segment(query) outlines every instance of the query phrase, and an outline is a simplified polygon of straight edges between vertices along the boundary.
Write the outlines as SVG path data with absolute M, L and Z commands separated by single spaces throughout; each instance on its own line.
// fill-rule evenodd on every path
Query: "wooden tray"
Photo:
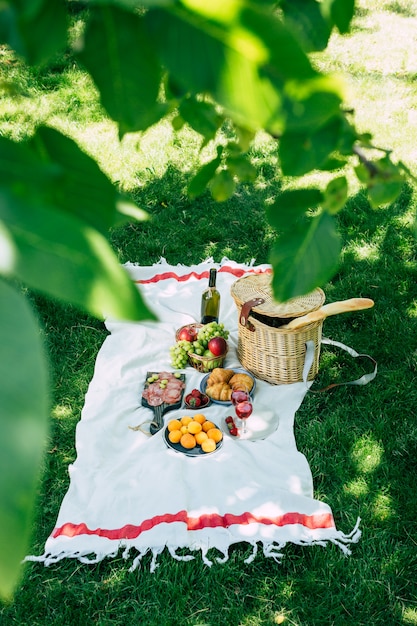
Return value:
M 165 403 L 155 406 L 150 405 L 146 399 L 142 396 L 141 405 L 152 410 L 154 414 L 154 418 L 150 425 L 150 432 L 152 436 L 164 427 L 164 421 L 163 416 L 169 411 L 181 408 L 185 387 L 181 390 L 181 395 L 179 399 L 176 403 Z M 148 379 L 158 372 L 147 372 L 144 387 L 145 390 L 149 385 Z M 185 374 L 182 374 L 177 378 L 185 383 Z

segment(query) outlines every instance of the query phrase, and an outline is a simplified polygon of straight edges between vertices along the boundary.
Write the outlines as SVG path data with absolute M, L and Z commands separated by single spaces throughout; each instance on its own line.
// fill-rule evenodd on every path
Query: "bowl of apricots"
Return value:
M 185 415 L 180 418 L 170 420 L 167 425 L 164 432 L 165 441 L 169 447 L 188 456 L 200 456 L 210 454 L 219 449 L 223 441 L 223 434 L 216 424 L 207 419 L 205 415 L 201 413 L 197 413 L 192 416 Z

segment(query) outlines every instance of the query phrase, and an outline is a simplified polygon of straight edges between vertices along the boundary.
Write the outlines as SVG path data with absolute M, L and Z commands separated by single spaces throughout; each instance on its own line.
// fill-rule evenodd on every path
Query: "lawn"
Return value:
M 376 302 L 373 310 L 326 319 L 324 334 L 378 360 L 378 377 L 366 387 L 340 387 L 329 392 L 308 394 L 296 417 L 295 434 L 299 450 L 305 454 L 312 469 L 316 497 L 331 505 L 338 528 L 349 533 L 360 516 L 362 536 L 347 558 L 336 546 L 318 547 L 286 546 L 281 564 L 259 556 L 249 565 L 241 565 L 245 546 L 235 546 L 227 563 L 207 568 L 198 560 L 183 563 L 163 554 L 155 574 L 149 574 L 149 559 L 144 557 L 142 569 L 130 573 L 122 556 L 89 567 L 71 559 L 49 567 L 28 563 L 12 604 L 0 606 L 0 626 L 85 626 L 125 626 L 131 624 L 149 626 L 321 626 L 417 626 L 417 420 L 417 268 L 415 231 L 416 189 L 407 184 L 396 203 L 373 211 L 352 177 L 350 201 L 338 220 L 344 250 L 338 274 L 323 287 L 328 302 L 351 297 L 370 297 Z M 25 70 L 3 50 L 1 68 L 3 79 L 17 77 L 23 97 L 13 103 L 5 96 L 0 102 L 0 131 L 7 136 L 24 137 L 40 120 L 71 135 L 85 150 L 96 157 L 104 171 L 153 216 L 146 224 L 130 224 L 111 233 L 111 241 L 121 260 L 149 265 L 164 257 L 170 263 L 197 263 L 210 256 L 219 262 L 224 255 L 239 262 L 266 262 L 274 234 L 265 221 L 264 208 L 286 183 L 280 175 L 273 144 L 260 134 L 251 153 L 259 175 L 254 187 L 240 186 L 232 200 L 217 206 L 207 194 L 191 202 L 184 191 L 196 164 L 199 137 L 185 129 L 175 134 L 165 122 L 140 135 L 127 135 L 119 145 L 116 127 L 104 117 L 93 86 L 68 58 L 57 64 L 54 73 L 41 74 Z M 417 151 L 417 0 L 361 0 L 350 36 L 334 36 L 326 53 L 315 56 L 317 65 L 344 73 L 349 87 L 349 104 L 354 108 L 359 127 L 373 133 L 377 145 L 394 148 L 394 155 L 414 171 Z M 41 554 L 68 485 L 67 467 L 75 458 L 74 435 L 98 350 L 107 334 L 102 323 L 77 310 L 32 292 L 31 299 L 39 315 L 51 361 L 53 380 L 51 434 L 45 457 L 30 554 Z M 359 366 L 329 347 L 322 352 L 320 372 L 313 388 L 357 377 Z M 203 150 L 203 159 L 209 158 L 213 145 Z

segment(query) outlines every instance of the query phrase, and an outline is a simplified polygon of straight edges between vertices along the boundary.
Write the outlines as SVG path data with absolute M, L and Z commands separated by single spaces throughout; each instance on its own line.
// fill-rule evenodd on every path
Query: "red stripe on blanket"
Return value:
M 205 270 L 199 274 L 193 271 L 187 274 L 181 275 L 171 271 L 158 274 L 148 279 L 139 279 L 133 282 L 141 284 L 157 283 L 163 280 L 174 279 L 180 282 L 185 282 L 194 276 L 197 280 L 209 278 L 209 270 Z M 263 270 L 252 268 L 240 269 L 242 268 L 234 268 L 227 266 L 222 266 L 217 272 L 229 273 L 239 278 L 246 274 L 253 273 L 251 274 L 273 273 L 270 268 Z
M 330 513 L 318 515 L 307 515 L 294 512 L 288 513 L 275 517 L 256 516 L 248 512 L 239 515 L 229 514 L 222 515 L 212 514 L 203 515 L 196 518 L 189 518 L 186 511 L 181 511 L 175 514 L 166 514 L 154 517 L 138 525 L 126 525 L 119 529 L 105 529 L 99 528 L 92 530 L 83 523 L 79 524 L 67 523 L 53 531 L 52 537 L 56 538 L 61 536 L 72 537 L 83 535 L 94 535 L 107 538 L 111 540 L 134 539 L 144 532 L 162 523 L 168 523 L 181 522 L 186 524 L 188 530 L 196 531 L 207 528 L 228 527 L 235 524 L 245 525 L 256 523 L 281 527 L 288 525 L 299 524 L 311 530 L 335 527 L 333 517 Z

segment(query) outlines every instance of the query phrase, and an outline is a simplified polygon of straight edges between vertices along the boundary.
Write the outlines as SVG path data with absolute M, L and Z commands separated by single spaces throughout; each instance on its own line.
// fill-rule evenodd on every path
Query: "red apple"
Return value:
M 227 347 L 227 343 L 225 339 L 221 337 L 213 337 L 208 343 L 208 348 L 213 355 L 215 356 L 219 356 L 223 355 L 226 351 Z
M 192 342 L 195 340 L 196 334 L 194 330 L 195 329 L 185 327 L 183 328 L 182 328 L 178 336 L 178 339 L 187 341 Z

